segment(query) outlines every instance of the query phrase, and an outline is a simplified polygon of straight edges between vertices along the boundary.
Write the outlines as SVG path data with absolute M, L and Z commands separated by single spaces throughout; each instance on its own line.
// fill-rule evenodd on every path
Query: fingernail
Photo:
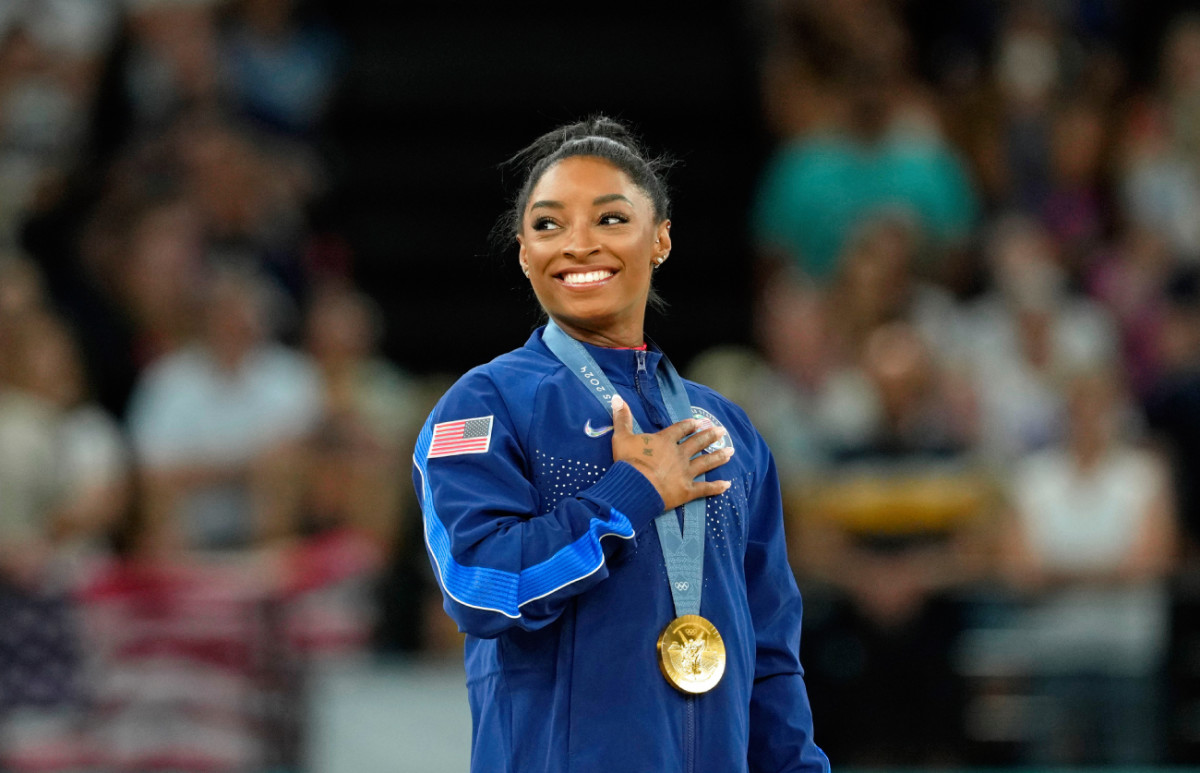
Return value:
M 731 486 L 731 481 L 722 481 L 723 485 L 722 492 L 727 491 Z
M 722 450 L 726 457 L 731 457 L 734 453 L 734 447 L 730 446 Z
M 614 410 L 620 409 L 624 404 L 624 402 L 620 395 L 614 394 L 611 403 Z
M 726 427 L 722 426 L 716 428 L 718 432 L 718 437 L 727 435 L 728 431 Z

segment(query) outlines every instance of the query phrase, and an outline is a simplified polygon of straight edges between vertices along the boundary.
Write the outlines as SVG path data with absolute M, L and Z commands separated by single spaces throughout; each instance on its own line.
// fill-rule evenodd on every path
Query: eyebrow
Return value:
M 633 205 L 633 202 L 625 195 L 618 193 L 612 193 L 596 197 L 593 201 L 593 205 L 596 206 L 620 200 Z M 539 200 L 530 205 L 530 209 L 543 208 L 563 209 L 565 206 L 562 202 L 554 200 Z
M 599 205 L 619 200 L 624 201 L 632 205 L 633 203 L 629 198 L 622 194 L 618 193 L 612 193 L 597 197 L 593 201 L 593 205 Z

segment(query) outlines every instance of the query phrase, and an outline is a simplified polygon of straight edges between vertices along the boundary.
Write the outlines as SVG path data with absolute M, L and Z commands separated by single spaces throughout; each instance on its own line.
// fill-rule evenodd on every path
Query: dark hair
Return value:
M 524 181 L 516 196 L 507 225 L 497 224 L 507 241 L 520 233 L 525 207 L 534 187 L 543 175 L 553 164 L 572 156 L 590 156 L 605 160 L 625 172 L 636 186 L 646 193 L 652 204 L 657 222 L 669 218 L 670 203 L 664 179 L 665 172 L 672 164 L 663 157 L 649 158 L 640 142 L 625 125 L 603 115 L 597 115 L 582 121 L 562 126 L 542 135 L 507 161 L 504 166 L 514 166 L 524 174 Z

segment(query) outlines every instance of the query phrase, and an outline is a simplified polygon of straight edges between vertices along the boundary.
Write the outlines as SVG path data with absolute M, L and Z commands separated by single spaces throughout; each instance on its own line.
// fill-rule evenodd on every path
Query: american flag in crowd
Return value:
M 349 528 L 333 528 L 289 546 L 267 584 L 257 559 L 236 563 L 224 557 L 210 564 L 196 559 L 186 565 L 151 566 L 141 563 L 97 562 L 94 575 L 81 581 L 71 600 L 38 598 L 0 585 L 0 771 L 10 773 L 140 773 L 151 770 L 178 773 L 231 773 L 301 769 L 308 707 L 303 700 L 308 665 L 362 656 L 367 650 L 373 626 L 373 587 L 384 557 L 369 537 Z
M 475 418 L 439 423 L 434 426 L 432 439 L 427 459 L 470 453 L 486 453 L 490 446 L 490 440 L 493 423 L 493 416 Z

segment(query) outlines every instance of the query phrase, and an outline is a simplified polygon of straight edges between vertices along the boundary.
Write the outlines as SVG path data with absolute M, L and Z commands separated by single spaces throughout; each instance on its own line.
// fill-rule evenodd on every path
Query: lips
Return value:
M 561 283 L 569 287 L 578 288 L 586 288 L 603 284 L 615 275 L 616 271 L 606 268 L 598 268 L 594 269 L 575 269 L 559 273 L 555 276 Z

